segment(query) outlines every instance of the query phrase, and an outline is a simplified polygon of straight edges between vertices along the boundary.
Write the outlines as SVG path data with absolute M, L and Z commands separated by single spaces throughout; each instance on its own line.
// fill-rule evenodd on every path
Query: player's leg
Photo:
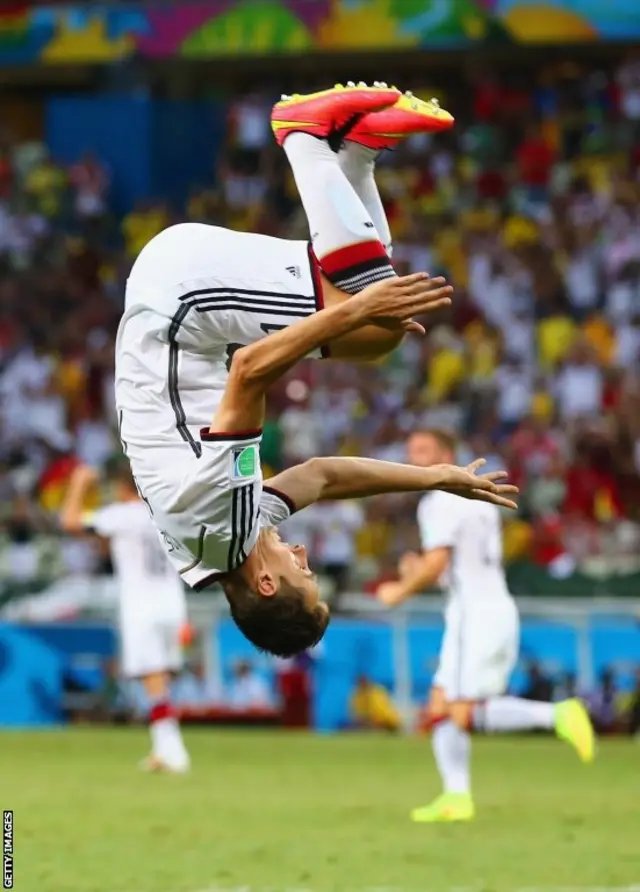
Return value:
M 159 671 L 143 676 L 142 681 L 149 705 L 148 719 L 151 742 L 151 753 L 143 764 L 147 770 L 168 771 L 179 773 L 187 771 L 190 764 L 189 756 L 183 741 L 179 724 L 171 698 L 171 673 Z
M 441 687 L 434 687 L 430 695 L 429 713 L 431 717 L 432 737 L 432 749 L 444 791 L 439 800 L 452 819 L 460 820 L 464 816 L 470 816 L 471 803 L 471 770 L 470 766 L 471 748 L 471 735 L 464 729 L 459 727 L 453 720 L 450 714 L 445 689 Z
M 447 618 L 440 654 L 439 664 L 434 680 L 428 708 L 429 720 L 432 732 L 431 741 L 435 761 L 442 783 L 442 793 L 426 806 L 414 809 L 411 814 L 412 820 L 419 822 L 441 822 L 468 821 L 474 817 L 474 809 L 471 791 L 471 736 L 467 730 L 454 722 L 450 713 L 449 702 L 458 682 L 460 656 L 459 651 L 460 639 L 459 628 L 460 618 L 454 615 Z
M 508 687 L 510 677 L 517 662 L 519 646 L 519 622 L 515 605 L 509 601 L 502 608 L 493 610 L 491 632 L 483 634 L 483 623 L 477 623 L 470 639 L 470 663 L 476 686 L 474 701 L 451 705 L 451 716 L 459 726 L 476 732 L 501 733 L 541 730 L 552 732 L 573 746 L 582 760 L 586 762 L 593 760 L 595 745 L 594 732 L 586 710 L 577 699 L 558 703 L 538 702 L 504 694 Z M 474 693 L 470 678 L 466 686 L 468 694 Z
M 370 88 L 348 91 L 324 91 L 321 103 L 312 97 L 295 97 L 275 106 L 272 121 L 276 137 L 288 156 L 308 220 L 315 254 L 319 261 L 324 280 L 324 304 L 330 306 L 345 299 L 345 294 L 355 294 L 368 284 L 395 275 L 390 262 L 391 237 L 386 217 L 374 178 L 375 159 L 381 150 L 391 147 L 412 133 L 447 129 L 453 125 L 453 118 L 436 105 L 398 94 L 393 106 L 361 115 L 352 130 L 342 127 L 345 141 L 337 157 L 333 151 L 342 136 L 338 131 L 327 132 L 327 108 L 334 117 L 342 105 L 349 103 L 352 110 L 361 110 L 354 105 L 356 94 L 371 94 Z M 331 342 L 330 358 L 368 361 L 382 358 L 398 346 L 403 336 L 403 332 L 376 326 L 369 326 Z M 375 88 L 383 96 L 387 85 L 379 84 Z M 330 136 L 328 140 L 318 139 L 318 135 Z
M 382 244 L 388 257 L 392 257 L 392 237 L 387 217 L 375 178 L 376 162 L 380 154 L 379 150 L 348 140 L 344 144 L 338 153 L 338 161 L 343 172 L 365 208 L 373 223 L 379 240 Z
M 399 91 L 361 86 L 363 88 L 334 89 L 314 97 L 293 97 L 275 105 L 272 121 L 274 131 L 288 158 L 308 221 L 313 249 L 326 279 L 341 291 L 351 294 L 357 293 L 369 284 L 395 275 L 387 253 L 370 215 L 342 170 L 335 149 L 352 124 L 364 114 L 394 104 L 400 96 Z M 283 128 L 283 121 L 290 125 Z
M 142 766 L 148 770 L 166 770 L 180 773 L 189 769 L 189 757 L 183 742 L 177 717 L 171 698 L 171 675 L 178 667 L 173 649 L 169 649 L 165 627 L 154 617 L 124 615 L 122 619 L 121 626 L 122 666 L 125 677 L 140 680 L 146 693 L 148 704 L 148 722 L 151 746 L 150 754 Z M 179 648 L 178 631 L 175 632 L 175 647 Z

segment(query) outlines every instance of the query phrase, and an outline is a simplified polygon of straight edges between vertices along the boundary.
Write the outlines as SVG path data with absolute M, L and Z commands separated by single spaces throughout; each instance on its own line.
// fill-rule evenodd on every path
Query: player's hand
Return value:
M 390 278 L 370 285 L 352 299 L 361 313 L 363 324 L 376 324 L 387 328 L 391 327 L 407 331 L 414 331 L 424 334 L 424 327 L 412 317 L 451 305 L 452 289 L 442 277 L 432 278 L 426 273 L 418 273 L 406 276 Z
M 74 469 L 70 478 L 76 486 L 88 488 L 99 481 L 99 473 L 97 469 L 88 465 L 81 464 Z
M 511 484 L 500 482 L 506 479 L 508 475 L 506 471 L 496 471 L 480 475 L 476 472 L 486 464 L 486 460 L 481 458 L 474 461 L 466 467 L 461 467 L 450 465 L 444 465 L 438 466 L 444 477 L 443 485 L 439 488 L 464 498 L 484 501 L 513 510 L 517 509 L 517 503 L 509 497 L 519 492 L 518 487 Z
M 382 583 L 377 589 L 376 594 L 377 600 L 386 607 L 393 607 L 398 605 L 405 600 L 405 593 L 402 585 L 398 582 L 391 581 L 391 582 Z

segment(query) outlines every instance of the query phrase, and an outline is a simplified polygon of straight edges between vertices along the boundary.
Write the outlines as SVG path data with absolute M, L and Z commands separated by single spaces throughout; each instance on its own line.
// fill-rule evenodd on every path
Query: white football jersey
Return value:
M 510 597 L 503 565 L 501 516 L 497 507 L 486 502 L 467 500 L 453 494 L 440 491 L 432 491 L 423 496 L 418 506 L 418 521 L 422 545 L 425 551 L 443 547 L 451 548 L 451 561 L 446 585 L 451 602 L 464 603 L 499 597 Z
M 115 388 L 123 441 L 132 446 L 188 444 L 197 458 L 202 453 L 199 430 L 209 425 L 222 396 L 227 378 L 228 350 L 235 345 L 247 345 L 315 313 L 322 305 L 322 288 L 318 265 L 307 242 L 284 240 L 251 233 L 243 233 L 198 223 L 183 223 L 164 230 L 147 244 L 134 263 L 126 288 L 125 310 L 117 335 Z
M 119 589 L 122 610 L 153 612 L 157 609 L 163 615 L 184 612 L 185 597 L 182 583 L 166 555 L 146 505 L 141 501 L 128 501 L 111 504 L 92 513 L 86 518 L 85 525 L 98 534 L 109 540 L 112 560 Z

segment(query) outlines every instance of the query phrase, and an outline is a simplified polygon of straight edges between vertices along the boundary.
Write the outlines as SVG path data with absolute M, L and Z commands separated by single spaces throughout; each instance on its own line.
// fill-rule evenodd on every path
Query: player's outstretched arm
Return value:
M 329 458 L 315 458 L 285 471 L 270 480 L 269 484 L 284 493 L 299 510 L 316 501 L 360 498 L 394 492 L 424 492 L 430 490 L 443 490 L 465 498 L 485 501 L 515 510 L 518 506 L 511 497 L 519 492 L 517 487 L 503 482 L 508 473 L 501 471 L 478 475 L 477 471 L 485 464 L 485 459 L 478 459 L 467 467 L 442 464 L 427 468 L 363 458 L 333 457 Z
M 381 603 L 388 607 L 395 607 L 414 595 L 426 591 L 437 584 L 449 567 L 451 548 L 442 546 L 425 551 L 421 555 L 407 554 L 401 559 L 398 569 L 399 579 L 383 583 L 377 588 L 376 596 Z
M 84 465 L 80 465 L 72 473 L 60 513 L 60 525 L 66 532 L 77 535 L 86 531 L 86 525 L 84 521 L 84 502 L 89 491 L 95 484 L 98 478 L 97 472 L 91 467 Z
M 385 280 L 373 284 L 348 300 L 319 312 L 263 339 L 236 351 L 234 355 L 223 398 L 211 425 L 211 433 L 222 433 L 262 427 L 264 417 L 264 396 L 267 390 L 294 365 L 312 352 L 336 339 L 367 325 L 395 322 L 406 330 L 424 331 L 421 325 L 413 320 L 414 316 L 449 304 L 452 290 L 442 278 L 431 279 L 425 272 Z

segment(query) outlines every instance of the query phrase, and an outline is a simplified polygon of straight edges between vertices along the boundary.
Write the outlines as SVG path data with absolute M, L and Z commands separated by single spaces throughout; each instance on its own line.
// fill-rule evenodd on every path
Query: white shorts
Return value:
M 125 615 L 120 618 L 120 652 L 122 673 L 126 678 L 133 679 L 161 672 L 177 672 L 183 667 L 183 657 L 180 636 L 183 622 L 177 617 L 164 617 L 141 614 Z
M 442 688 L 448 701 L 463 700 L 480 700 L 503 694 L 507 689 L 510 676 L 517 662 L 519 649 L 519 620 L 516 605 L 511 599 L 486 601 L 472 608 L 460 608 L 454 605 L 449 610 L 446 618 L 438 668 L 433 680 L 433 686 Z
M 260 507 L 262 492 L 262 477 L 259 454 L 260 431 L 224 435 L 209 435 L 207 431 L 201 431 L 198 438 L 201 452 L 197 455 L 183 445 L 172 448 L 150 444 L 146 449 L 129 448 L 127 452 L 138 487 L 149 508 L 171 563 L 187 585 L 196 589 L 207 587 L 221 574 L 227 573 L 243 563 L 256 541 L 260 527 Z

